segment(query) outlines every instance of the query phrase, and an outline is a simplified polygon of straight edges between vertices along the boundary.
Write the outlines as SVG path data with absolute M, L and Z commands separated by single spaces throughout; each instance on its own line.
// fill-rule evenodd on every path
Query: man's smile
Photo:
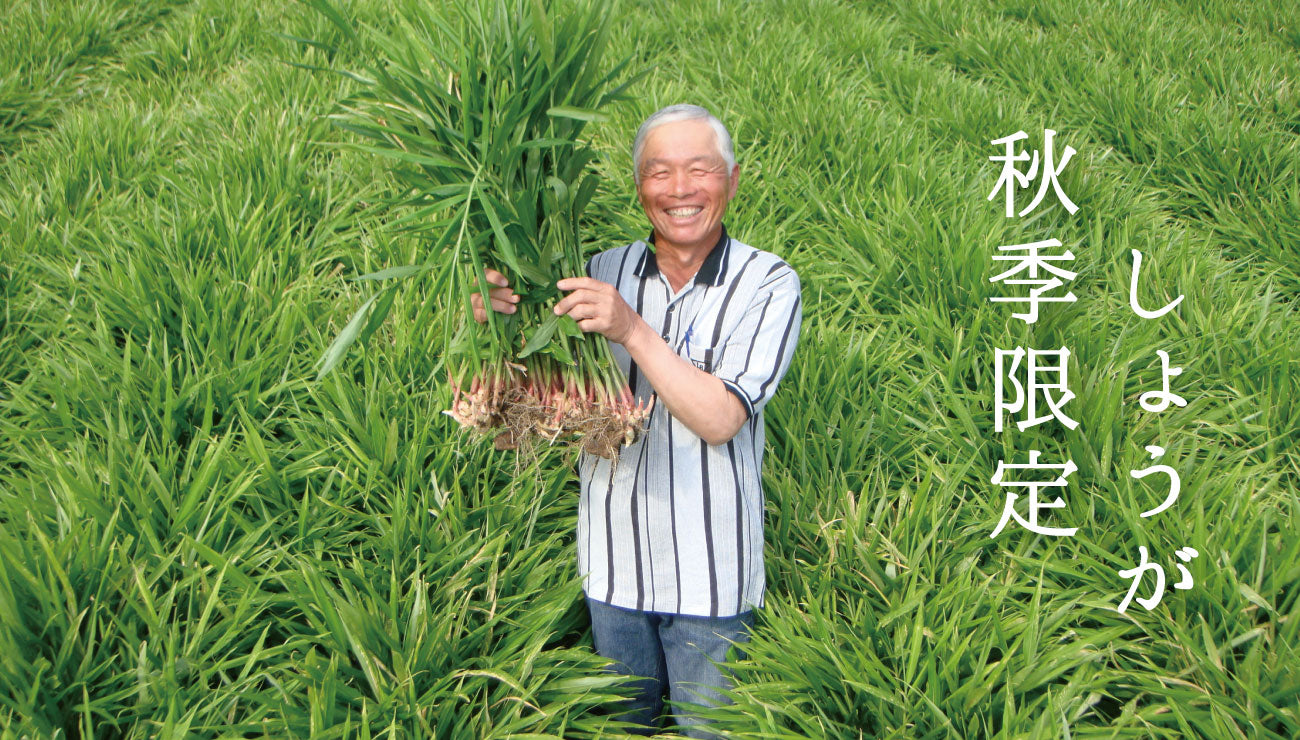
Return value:
M 700 206 L 687 206 L 681 207 L 665 209 L 666 213 L 676 218 L 689 218 L 699 213 L 704 209 Z

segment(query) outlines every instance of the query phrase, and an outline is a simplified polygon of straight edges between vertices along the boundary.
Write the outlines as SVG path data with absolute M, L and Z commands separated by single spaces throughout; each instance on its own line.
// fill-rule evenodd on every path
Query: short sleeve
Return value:
M 741 319 L 722 346 L 712 371 L 743 404 L 750 419 L 757 415 L 773 394 L 788 368 L 799 337 L 801 321 L 801 302 L 800 283 L 794 270 L 782 264 L 754 294 Z

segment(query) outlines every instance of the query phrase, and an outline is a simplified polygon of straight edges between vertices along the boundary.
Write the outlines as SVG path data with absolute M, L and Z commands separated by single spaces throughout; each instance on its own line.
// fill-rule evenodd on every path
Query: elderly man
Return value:
M 653 229 L 648 239 L 596 254 L 587 264 L 587 276 L 559 280 L 558 287 L 568 293 L 553 309 L 574 319 L 582 330 L 604 335 L 638 398 L 658 397 L 644 437 L 623 450 L 618 464 L 585 453 L 581 459 L 577 553 L 598 653 L 615 661 L 615 670 L 642 678 L 627 718 L 651 730 L 658 725 L 664 684 L 668 686 L 678 721 L 690 733 L 708 734 L 688 705 L 722 702 L 727 681 L 717 666 L 732 644 L 745 641 L 764 594 L 762 460 L 764 445 L 763 409 L 787 369 L 798 338 L 801 315 L 800 286 L 795 272 L 777 256 L 729 238 L 722 219 L 740 180 L 730 135 L 719 121 L 698 105 L 673 105 L 654 113 L 639 127 L 633 148 L 634 176 L 640 201 Z M 500 274 L 489 270 L 492 308 L 511 313 L 516 298 Z

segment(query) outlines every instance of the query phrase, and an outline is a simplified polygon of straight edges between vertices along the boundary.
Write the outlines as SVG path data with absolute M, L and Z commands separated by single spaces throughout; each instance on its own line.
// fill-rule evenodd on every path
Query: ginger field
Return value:
M 604 183 L 584 235 L 592 252 L 646 236 L 627 151 L 640 120 L 670 102 L 701 103 L 732 128 L 742 179 L 725 223 L 735 238 L 782 256 L 802 279 L 803 333 L 789 372 L 768 407 L 765 468 L 767 596 L 745 658 L 734 662 L 734 703 L 708 712 L 725 738 L 1300 738 L 1300 540 L 1294 526 L 1300 497 L 1300 24 L 1291 1 L 1132 0 L 947 2 L 621 1 L 614 12 L 610 55 L 647 74 L 587 129 Z M 407 280 L 383 325 L 319 381 L 316 362 L 375 286 L 354 276 L 421 261 L 425 241 L 398 228 L 393 162 L 366 154 L 330 116 L 359 83 L 332 70 L 360 71 L 417 3 L 400 0 L 337 3 L 363 34 L 354 40 L 307 3 L 227 0 L 6 0 L 0 12 L 0 738 L 590 738 L 625 734 L 610 708 L 624 689 L 594 652 L 575 562 L 576 452 L 559 446 L 523 456 L 457 430 L 436 315 L 450 303 L 431 281 Z M 996 427 L 997 350 L 1069 350 L 1066 423 Z M 1036 210 L 1008 218 L 997 187 L 1004 137 L 1024 130 L 1023 149 L 1040 150 L 1053 129 L 1061 190 L 1078 207 L 1072 214 L 1051 189 Z M 1012 317 L 1030 287 L 996 282 L 999 247 L 1055 239 L 1074 256 L 1053 266 L 1073 272 L 1033 324 Z M 1000 463 L 1027 465 L 1036 450 L 1045 466 L 1071 462 L 1067 486 L 1041 489 L 1041 526 L 1078 529 L 1070 536 L 1035 533 L 1013 518 L 995 536 L 1009 492 L 1024 517 L 1031 490 L 995 484 Z M 1146 311 L 1183 301 L 1155 319 L 1130 307 L 1134 249 L 1143 257 L 1135 301 Z M 1148 608 L 1157 575 L 1124 576 L 1144 561 L 1163 568 L 1163 598 Z M 1184 404 L 1150 410 L 1164 380 Z M 1034 194 L 1047 163 L 1016 196 L 1018 213 Z

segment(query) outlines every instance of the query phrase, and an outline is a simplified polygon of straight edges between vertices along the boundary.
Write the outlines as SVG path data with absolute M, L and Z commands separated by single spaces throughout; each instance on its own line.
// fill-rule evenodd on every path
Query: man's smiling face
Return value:
M 729 201 L 734 197 L 738 183 L 738 166 L 732 166 L 730 173 L 719 150 L 716 134 L 706 121 L 700 120 L 684 120 L 661 125 L 646 134 L 639 170 L 638 194 L 643 208 L 654 229 L 657 246 L 681 249 L 711 248 L 720 236 L 722 219 Z

